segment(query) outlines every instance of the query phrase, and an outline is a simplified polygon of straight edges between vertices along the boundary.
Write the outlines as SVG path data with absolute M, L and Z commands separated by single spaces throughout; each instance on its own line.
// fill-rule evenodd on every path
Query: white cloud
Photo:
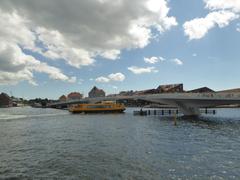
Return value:
M 161 57 L 158 57 L 160 61 L 165 61 L 165 58 Z
M 226 26 L 232 21 L 240 17 L 240 1 L 238 0 L 204 0 L 205 4 L 206 4 L 205 8 L 210 10 L 209 14 L 205 16 L 207 17 L 201 18 L 196 18 L 190 21 L 185 22 L 185 24 L 183 25 L 185 33 L 189 38 L 190 40 L 193 39 L 200 39 L 204 37 L 208 32 L 208 31 L 216 26 L 222 28 Z
M 125 49 L 142 48 L 148 45 L 156 34 L 161 34 L 177 24 L 175 17 L 169 16 L 168 0 L 118 0 L 114 1 L 108 0 L 83 1 L 69 0 L 67 2 L 64 0 L 33 0 L 29 1 L 21 0 L 0 0 L 0 40 L 2 44 L 11 43 L 11 46 L 21 49 L 21 54 L 40 62 L 41 72 L 47 73 L 50 78 L 72 82 L 76 81 L 76 78 L 67 76 L 61 73 L 60 69 L 54 68 L 55 74 L 51 73 L 49 69 L 53 70 L 54 67 L 47 67 L 48 65 L 41 64 L 40 60 L 36 60 L 32 55 L 26 55 L 24 50 L 40 54 L 45 57 L 54 60 L 63 60 L 69 65 L 78 68 L 91 65 L 95 62 L 95 58 L 99 56 L 107 59 L 114 60 L 119 58 L 122 50 Z M 33 79 L 30 75 L 33 76 L 32 72 L 38 70 L 25 71 L 26 64 L 22 63 L 21 67 L 15 66 L 19 70 L 15 72 L 15 76 L 19 75 L 18 79 L 28 79 L 18 74 L 21 68 L 27 76 L 28 73 L 28 78 Z M 5 72 L 4 77 L 11 73 L 7 68 L 2 72 Z M 156 29 L 158 33 L 153 34 L 151 29 Z
M 144 57 L 144 60 L 145 62 L 150 64 L 154 64 L 158 62 L 166 60 L 162 57 L 156 57 L 155 56 L 148 58 Z
M 226 26 L 232 21 L 238 18 L 239 16 L 232 12 L 228 11 L 215 11 L 217 12 L 212 12 L 208 14 L 205 18 L 197 18 L 190 21 L 185 22 L 183 26 L 185 34 L 189 37 L 190 40 L 195 39 L 200 39 L 204 37 L 208 32 L 209 30 L 213 28 L 217 25 L 221 28 L 225 27 Z
M 220 10 L 218 9 L 225 10 L 231 10 L 238 13 L 240 12 L 240 1 L 238 0 L 204 0 L 205 4 L 206 4 L 206 8 L 210 9 L 211 10 Z
M 45 63 L 40 63 L 42 62 L 36 60 L 34 61 L 33 62 L 33 66 L 27 67 L 30 69 L 37 72 L 44 73 L 48 74 L 51 79 L 58 80 L 66 81 L 72 83 L 76 82 L 76 77 L 70 77 L 70 78 L 63 74 L 60 69 L 59 69 L 55 67 L 50 66 Z
M 38 42 L 45 46 L 42 50 L 38 48 L 38 52 L 48 58 L 56 60 L 57 59 L 62 59 L 66 61 L 69 65 L 79 68 L 81 66 L 87 66 L 93 64 L 94 60 L 90 56 L 89 52 L 84 49 L 78 48 L 74 46 L 71 46 L 68 41 L 59 31 L 55 30 L 49 30 L 45 28 L 39 26 L 36 30 L 37 38 Z
M 116 74 L 112 74 L 108 75 L 108 78 L 112 81 L 124 81 L 125 79 L 125 75 L 121 73 L 114 73 Z
M 101 76 L 97 78 L 96 79 L 95 81 L 99 83 L 106 83 L 110 82 L 110 79 L 106 77 L 102 76 Z
M 192 56 L 195 57 L 198 55 L 195 53 L 193 53 Z
M 33 85 L 37 85 L 37 84 L 34 80 L 33 73 L 35 72 L 44 73 L 48 75 L 50 79 L 59 80 L 68 82 L 72 83 L 76 81 L 76 77 L 69 77 L 62 73 L 61 70 L 55 67 L 47 65 L 46 63 L 43 63 L 29 55 L 25 55 L 20 48 L 13 43 L 12 44 L 11 39 L 9 39 L 9 42 L 0 42 L 0 85 L 7 85 L 16 84 L 20 81 L 24 81 L 25 80 L 29 82 L 29 83 Z
M 121 52 L 119 51 L 121 50 L 108 50 L 110 51 L 106 51 L 102 53 L 101 52 L 101 56 L 105 58 L 110 60 L 114 60 L 118 59 Z
M 236 31 L 240 32 L 240 23 L 238 23 L 236 29 Z
M 0 41 L 3 43 L 7 42 L 9 43 L 10 42 L 16 45 L 19 44 L 25 49 L 26 48 L 34 48 L 34 42 L 36 39 L 36 38 L 32 32 L 30 27 L 29 25 L 29 21 L 28 21 L 20 16 L 15 12 L 7 13 L 3 12 L 0 7 L 0 27 L 1 25 L 0 32 Z
M 155 67 L 148 67 L 144 68 L 142 67 L 130 66 L 132 67 L 128 67 L 128 70 L 134 73 L 135 74 L 151 73 L 155 72 L 154 73 L 158 72 Z
M 147 9 L 154 13 L 158 13 L 159 23 L 155 25 L 160 32 L 164 32 L 164 31 L 169 29 L 173 26 L 177 25 L 176 19 L 173 17 L 168 17 L 167 15 L 170 9 L 169 8 L 167 5 L 167 1 L 163 0 L 149 0 L 145 2 Z
M 121 73 L 117 73 L 113 74 L 114 73 L 110 74 L 106 77 L 102 76 L 101 76 L 95 79 L 97 80 L 94 81 L 101 83 L 116 82 L 116 81 L 121 82 L 125 80 L 125 75 Z
M 181 65 L 179 66 L 183 65 L 183 61 L 177 58 L 173 59 L 172 58 L 172 62 L 176 64 L 177 65 Z
M 56 59 L 60 58 L 65 60 L 69 64 L 76 67 L 92 64 L 95 56 L 101 56 L 110 59 L 118 59 L 122 49 L 142 48 L 149 44 L 152 37 L 152 28 L 156 28 L 160 33 L 164 32 L 177 24 L 175 17 L 168 16 L 169 8 L 166 0 L 125 0 L 111 1 L 107 0 L 97 1 L 84 1 L 68 0 L 68 3 L 64 0 L 33 0 L 30 2 L 23 0 L 1 0 L 0 5 L 1 9 L 7 12 L 15 11 L 19 15 L 20 19 L 24 17 L 29 24 L 29 28 L 31 36 L 39 41 L 44 46 L 38 47 L 38 51 L 49 58 Z M 40 8 L 41 12 L 35 13 Z
M 83 84 L 84 80 L 85 79 L 78 79 L 78 83 L 79 85 Z

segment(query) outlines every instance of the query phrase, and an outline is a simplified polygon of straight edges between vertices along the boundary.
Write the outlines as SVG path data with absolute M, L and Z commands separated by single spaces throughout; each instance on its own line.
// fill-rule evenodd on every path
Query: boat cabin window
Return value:
M 107 105 L 91 105 L 87 106 L 87 108 L 111 108 L 113 106 Z

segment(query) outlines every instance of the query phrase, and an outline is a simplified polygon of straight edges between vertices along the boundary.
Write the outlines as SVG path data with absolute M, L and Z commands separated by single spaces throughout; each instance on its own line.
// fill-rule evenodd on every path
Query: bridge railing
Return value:
M 115 100 L 120 99 L 138 99 L 153 98 L 153 99 L 155 98 L 153 97 L 166 99 L 171 98 L 177 98 L 175 99 L 182 98 L 190 98 L 209 99 L 240 99 L 240 93 L 168 93 L 166 94 L 152 94 L 142 95 L 124 96 L 107 97 L 93 98 L 87 98 L 79 100 L 73 100 L 61 102 L 58 102 L 50 104 L 49 106 L 52 106 L 62 104 L 71 104 L 87 101 L 95 100 L 99 100 L 99 101 L 115 99 Z
M 189 97 L 193 97 L 196 96 L 194 97 L 207 98 L 222 98 L 231 99 L 229 98 L 233 99 L 237 98 L 238 100 L 240 97 L 240 93 L 193 93 L 189 94 L 191 96 Z
M 226 99 L 240 99 L 240 93 L 172 93 L 170 94 L 155 94 L 157 95 L 169 97 L 176 98 L 209 98 Z

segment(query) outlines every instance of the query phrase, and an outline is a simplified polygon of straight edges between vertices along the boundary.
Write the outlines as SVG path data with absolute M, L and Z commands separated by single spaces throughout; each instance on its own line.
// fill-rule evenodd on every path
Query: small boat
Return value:
M 124 112 L 125 108 L 126 107 L 122 104 L 111 101 L 103 101 L 103 102 L 95 104 L 80 104 L 72 105 L 69 109 L 70 112 L 75 113 L 120 113 Z

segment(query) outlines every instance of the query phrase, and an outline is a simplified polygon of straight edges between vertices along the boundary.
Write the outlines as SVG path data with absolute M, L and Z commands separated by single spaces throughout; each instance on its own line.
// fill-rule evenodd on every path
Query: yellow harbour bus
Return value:
M 75 113 L 120 113 L 124 112 L 126 108 L 125 107 L 123 104 L 118 103 L 111 101 L 103 101 L 103 102 L 95 104 L 80 104 L 72 105 L 69 109 L 70 112 Z

